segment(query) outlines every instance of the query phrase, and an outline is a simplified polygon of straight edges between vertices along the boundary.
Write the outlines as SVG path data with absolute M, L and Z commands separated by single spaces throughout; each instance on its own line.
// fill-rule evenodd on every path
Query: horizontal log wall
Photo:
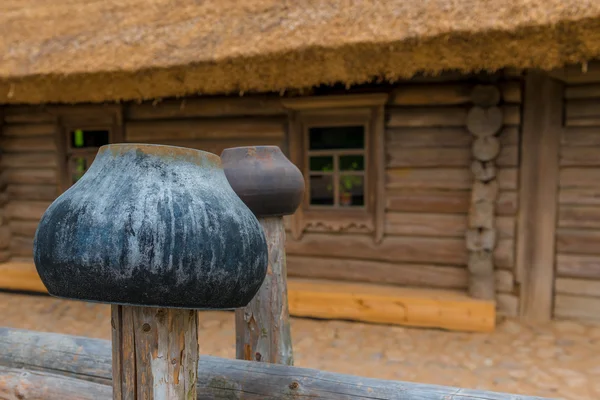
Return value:
M 580 85 L 570 85 L 565 88 L 565 125 L 561 139 L 559 183 L 559 205 L 556 244 L 556 272 L 554 314 L 556 318 L 600 319 L 600 239 L 600 83 Z
M 386 129 L 386 158 L 387 162 L 386 199 L 386 237 L 383 244 L 399 250 L 397 256 L 381 250 L 380 257 L 408 263 L 398 265 L 405 269 L 411 267 L 425 271 L 436 271 L 424 285 L 451 286 L 465 290 L 467 283 L 465 235 L 473 180 L 471 147 L 473 139 L 466 127 L 466 116 L 471 104 L 472 83 L 437 85 L 417 85 L 400 88 L 395 92 L 388 114 Z M 519 138 L 521 91 L 520 82 L 507 82 L 500 84 L 502 96 L 501 104 L 505 126 L 500 134 L 501 152 L 497 160 L 499 192 L 496 207 L 496 224 L 498 240 L 494 255 L 496 270 L 497 301 L 500 313 L 515 315 L 518 308 L 518 298 L 515 294 L 514 282 L 515 220 L 518 204 L 517 180 L 519 160 Z
M 254 96 L 246 97 L 168 100 L 160 102 L 147 102 L 140 104 L 129 104 L 125 106 L 125 141 L 129 142 L 163 144 L 194 148 L 214 153 L 218 155 L 227 147 L 258 145 L 276 145 L 285 147 L 284 139 L 287 121 L 286 114 L 277 97 Z
M 39 220 L 48 206 L 58 194 L 57 154 L 56 133 L 58 128 L 56 117 L 38 107 L 6 107 L 3 113 L 2 134 L 0 138 L 2 182 L 6 198 L 8 202 L 3 210 L 3 224 L 0 230 L 0 247 L 9 245 L 9 255 L 15 258 L 32 258 L 33 238 Z M 7 257 L 0 250 L 0 261 L 6 261 Z

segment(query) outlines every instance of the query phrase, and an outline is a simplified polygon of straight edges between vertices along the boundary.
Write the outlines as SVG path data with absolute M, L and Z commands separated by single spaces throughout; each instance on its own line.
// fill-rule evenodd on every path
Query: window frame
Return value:
M 362 233 L 372 234 L 378 243 L 383 237 L 385 203 L 384 180 L 385 169 L 384 138 L 384 108 L 389 94 L 378 94 L 307 97 L 281 100 L 285 107 L 289 109 L 289 152 L 291 161 L 295 163 L 303 173 L 305 181 L 305 192 L 303 202 L 295 214 L 290 219 L 290 226 L 293 239 L 300 239 L 305 231 L 322 231 Z M 365 146 L 363 151 L 365 156 L 364 175 L 364 207 L 351 207 L 316 206 L 310 204 L 310 184 L 308 132 L 311 127 L 344 126 L 355 126 L 362 124 L 365 128 Z
M 57 118 L 58 127 L 56 136 L 58 185 L 59 193 L 64 192 L 72 186 L 72 169 L 71 162 L 73 157 L 79 155 L 86 158 L 91 155 L 94 159 L 100 147 L 93 147 L 78 149 L 72 148 L 71 143 L 70 133 L 76 129 L 91 130 L 107 130 L 109 134 L 109 144 L 123 142 L 122 106 L 118 104 L 100 104 L 98 105 L 65 105 L 51 107 L 50 110 Z
M 328 117 L 328 118 L 309 121 L 303 124 L 303 152 L 304 156 L 303 163 L 303 174 L 305 178 L 305 188 L 307 194 L 303 201 L 303 206 L 309 210 L 358 210 L 364 210 L 368 208 L 367 196 L 369 189 L 369 174 L 368 176 L 370 158 L 368 149 L 370 137 L 369 121 L 362 119 L 358 119 L 354 121 L 337 117 Z M 361 150 L 351 149 L 322 150 L 310 150 L 310 137 L 309 133 L 311 128 L 320 127 L 343 127 L 346 126 L 362 126 L 364 130 L 364 146 Z M 316 174 L 310 170 L 310 156 L 317 155 L 321 152 L 325 155 L 333 155 L 334 161 L 334 169 L 333 173 L 334 183 L 334 205 L 315 205 L 310 203 L 310 176 Z M 342 175 L 363 175 L 363 180 L 364 204 L 361 206 L 341 207 L 339 204 L 339 177 Z M 355 153 L 364 156 L 364 166 L 363 171 L 351 173 L 343 174 L 336 163 L 336 159 L 339 159 L 340 155 L 352 155 L 349 153 Z

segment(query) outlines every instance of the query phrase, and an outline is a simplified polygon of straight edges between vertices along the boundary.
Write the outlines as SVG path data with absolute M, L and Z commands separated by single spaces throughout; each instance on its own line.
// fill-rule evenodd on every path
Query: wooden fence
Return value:
M 198 368 L 197 399 L 238 399 L 253 400 L 305 398 L 319 400 L 331 399 L 360 400 L 376 399 L 384 400 L 532 400 L 541 398 L 451 387 L 374 379 L 275 364 L 201 356 Z M 55 400 L 112 400 L 112 378 L 111 341 L 65 335 L 4 328 L 0 328 L 0 399 Z

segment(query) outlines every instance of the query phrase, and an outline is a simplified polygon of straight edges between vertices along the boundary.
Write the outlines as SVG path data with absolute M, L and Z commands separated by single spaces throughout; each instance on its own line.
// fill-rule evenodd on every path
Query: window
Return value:
M 56 106 L 52 107 L 52 111 L 58 118 L 60 128 L 58 132 L 58 151 L 60 179 L 60 191 L 66 190 L 80 179 L 90 167 L 100 147 L 112 143 L 118 143 L 122 141 L 122 114 L 120 105 L 88 105 Z
M 69 184 L 71 185 L 77 182 L 84 174 L 92 163 L 96 155 L 99 148 L 104 145 L 109 144 L 110 130 L 106 129 L 86 129 L 78 128 L 68 130 L 67 162 L 68 168 Z
M 347 126 L 318 126 L 309 128 L 307 138 L 308 142 L 307 161 L 309 172 L 309 206 L 340 207 L 365 207 L 365 138 L 366 130 L 364 125 L 349 125 Z
M 383 127 L 384 105 L 387 99 L 387 94 L 305 97 L 283 100 L 284 105 L 292 110 L 290 114 L 289 151 L 290 158 L 301 170 L 305 179 L 306 190 L 303 204 L 290 220 L 292 237 L 299 239 L 305 231 L 341 231 L 373 233 L 377 240 L 381 239 L 383 231 L 384 193 L 384 175 L 385 163 L 383 151 Z

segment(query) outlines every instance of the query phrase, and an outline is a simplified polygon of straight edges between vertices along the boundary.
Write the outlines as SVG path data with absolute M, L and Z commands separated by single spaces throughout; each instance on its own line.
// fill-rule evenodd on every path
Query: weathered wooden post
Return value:
M 257 292 L 265 277 L 267 266 L 267 248 L 264 234 L 256 218 L 231 189 L 217 155 L 196 150 L 169 146 L 126 144 L 103 146 L 87 173 L 71 188 L 52 203 L 42 218 L 35 236 L 34 259 L 39 274 L 50 294 L 59 297 L 112 304 L 113 352 L 113 399 L 196 399 L 198 356 L 197 309 L 231 309 L 245 306 Z
M 267 276 L 256 296 L 244 309 L 236 310 L 236 351 L 238 359 L 293 365 L 293 354 L 289 321 L 285 252 L 285 231 L 282 216 L 293 214 L 301 202 L 304 191 L 304 180 L 298 168 L 288 160 L 277 146 L 258 146 L 256 147 L 241 147 L 225 149 L 221 155 L 226 176 L 235 192 L 254 213 L 258 217 L 267 238 L 269 263 Z

